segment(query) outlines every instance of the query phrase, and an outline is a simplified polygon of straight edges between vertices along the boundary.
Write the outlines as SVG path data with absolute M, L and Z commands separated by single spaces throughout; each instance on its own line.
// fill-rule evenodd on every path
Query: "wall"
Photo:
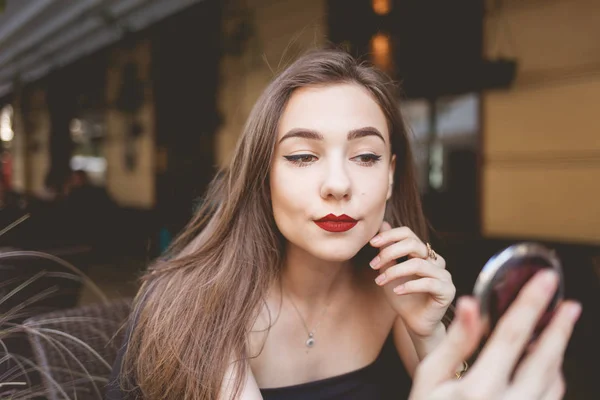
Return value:
M 155 129 L 152 90 L 150 78 L 150 42 L 146 39 L 131 48 L 115 46 L 111 49 L 109 66 L 107 70 L 106 99 L 108 105 L 105 111 L 106 136 L 102 150 L 107 162 L 106 186 L 110 195 L 120 206 L 147 209 L 151 209 L 155 202 L 155 145 L 154 141 Z M 24 93 L 16 92 L 14 137 L 13 142 L 15 190 L 43 195 L 45 178 L 50 166 L 49 142 L 50 138 L 50 117 L 46 97 L 46 89 L 43 84 L 36 83 Z M 134 62 L 139 68 L 139 78 L 144 84 L 144 100 L 142 106 L 133 118 L 141 124 L 143 134 L 135 140 L 133 145 L 137 156 L 137 166 L 131 171 L 126 168 L 124 151 L 126 138 L 125 133 L 129 128 L 130 117 L 116 107 L 117 98 L 123 79 L 123 69 L 127 62 Z M 21 107 L 22 99 L 25 104 Z
M 150 209 L 155 205 L 155 170 L 154 165 L 155 145 L 154 141 L 155 129 L 152 90 L 150 78 L 150 40 L 144 40 L 131 49 L 125 47 L 115 48 L 111 53 L 110 64 L 107 74 L 107 101 L 109 105 L 106 115 L 106 128 L 107 136 L 104 146 L 104 152 L 107 162 L 107 189 L 112 198 L 121 206 Z M 124 151 L 126 138 L 125 134 L 129 128 L 129 117 L 115 106 L 123 76 L 123 68 L 128 61 L 137 64 L 139 71 L 139 78 L 144 84 L 144 100 L 142 106 L 134 117 L 141 125 L 143 134 L 134 141 L 135 151 L 137 155 L 137 165 L 131 171 L 126 168 Z
M 255 101 L 277 71 L 307 49 L 316 48 L 323 44 L 325 39 L 325 0 L 306 0 L 301 2 L 294 0 L 247 0 L 247 4 L 251 17 L 250 21 L 254 34 L 245 45 L 242 54 L 225 54 L 221 62 L 221 72 L 218 103 L 223 118 L 223 122 L 217 135 L 217 161 L 220 166 L 225 166 L 228 162 L 245 122 Z M 225 37 L 229 36 L 239 19 L 234 17 L 240 12 L 231 8 L 224 12 L 225 28 Z M 241 6 L 243 1 L 231 2 Z
M 18 92 L 14 106 L 14 123 L 13 156 L 14 168 L 13 183 L 15 190 L 43 195 L 45 191 L 45 178 L 50 166 L 50 152 L 49 148 L 50 134 L 50 116 L 46 99 L 46 93 L 43 87 L 36 87 L 25 92 Z
M 25 132 L 23 124 L 22 98 L 21 94 L 18 90 L 14 95 L 14 100 L 12 104 L 13 110 L 13 127 L 14 137 L 11 146 L 11 150 L 13 163 L 12 168 L 12 185 L 14 190 L 21 193 L 25 192 L 27 188 L 26 175 L 27 166 L 26 161 L 26 143 Z
M 492 30 L 499 14 L 489 15 L 486 22 L 486 47 L 489 56 L 495 48 L 510 51 L 519 61 L 518 76 L 514 87 L 506 91 L 491 91 L 483 95 L 483 148 L 484 158 L 482 182 L 483 231 L 486 236 L 527 237 L 577 242 L 600 243 L 600 129 L 598 114 L 600 99 L 600 15 L 600 2 L 593 0 L 575 0 L 565 1 L 552 0 L 546 1 L 506 2 L 503 27 L 508 29 L 509 35 L 494 35 Z M 510 41 L 506 38 L 512 38 L 513 48 L 509 48 Z

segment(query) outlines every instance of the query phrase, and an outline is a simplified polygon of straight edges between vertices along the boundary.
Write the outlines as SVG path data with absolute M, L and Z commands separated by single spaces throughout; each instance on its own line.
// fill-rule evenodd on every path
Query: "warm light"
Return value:
M 380 33 L 378 33 L 372 37 L 370 45 L 371 47 L 371 52 L 374 64 L 385 71 L 391 71 L 392 64 L 391 55 L 391 51 L 390 36 Z
M 14 136 L 14 131 L 13 133 L 12 129 L 1 129 L 0 134 L 0 139 L 5 142 L 9 142 L 13 140 Z
M 5 142 L 9 142 L 13 140 L 14 136 L 14 132 L 12 129 L 12 121 L 13 111 L 12 106 L 8 105 L 1 110 L 0 115 L 0 140 Z
M 375 13 L 379 15 L 386 15 L 390 13 L 391 9 L 391 0 L 372 0 L 372 7 Z
M 390 49 L 389 36 L 381 33 L 377 33 L 372 39 L 371 43 L 372 51 L 378 55 L 384 55 L 389 54 Z

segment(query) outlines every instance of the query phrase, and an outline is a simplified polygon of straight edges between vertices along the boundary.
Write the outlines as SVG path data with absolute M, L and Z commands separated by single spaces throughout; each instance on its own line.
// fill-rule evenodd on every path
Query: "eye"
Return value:
M 309 154 L 300 154 L 296 155 L 284 156 L 285 159 L 294 164 L 300 166 L 306 166 L 317 160 L 317 157 L 313 155 Z
M 352 160 L 356 161 L 360 164 L 366 166 L 372 166 L 378 162 L 380 161 L 382 156 L 374 154 L 369 153 L 365 153 L 352 158 Z

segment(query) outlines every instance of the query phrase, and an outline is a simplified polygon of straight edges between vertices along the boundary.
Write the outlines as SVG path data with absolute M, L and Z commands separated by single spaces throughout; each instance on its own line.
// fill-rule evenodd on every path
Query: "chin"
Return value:
M 353 259 L 360 250 L 361 250 L 362 246 L 345 243 L 334 244 L 329 244 L 325 242 L 317 248 L 311 246 L 305 250 L 317 258 L 329 262 L 345 262 Z

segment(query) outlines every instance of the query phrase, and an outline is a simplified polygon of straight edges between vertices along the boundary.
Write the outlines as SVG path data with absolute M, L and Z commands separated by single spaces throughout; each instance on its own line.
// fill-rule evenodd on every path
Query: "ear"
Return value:
M 389 179 L 388 191 L 387 195 L 386 200 L 390 200 L 393 191 L 394 177 L 395 168 L 396 164 L 396 156 L 393 154 L 390 161 L 389 166 L 389 172 L 388 181 Z

